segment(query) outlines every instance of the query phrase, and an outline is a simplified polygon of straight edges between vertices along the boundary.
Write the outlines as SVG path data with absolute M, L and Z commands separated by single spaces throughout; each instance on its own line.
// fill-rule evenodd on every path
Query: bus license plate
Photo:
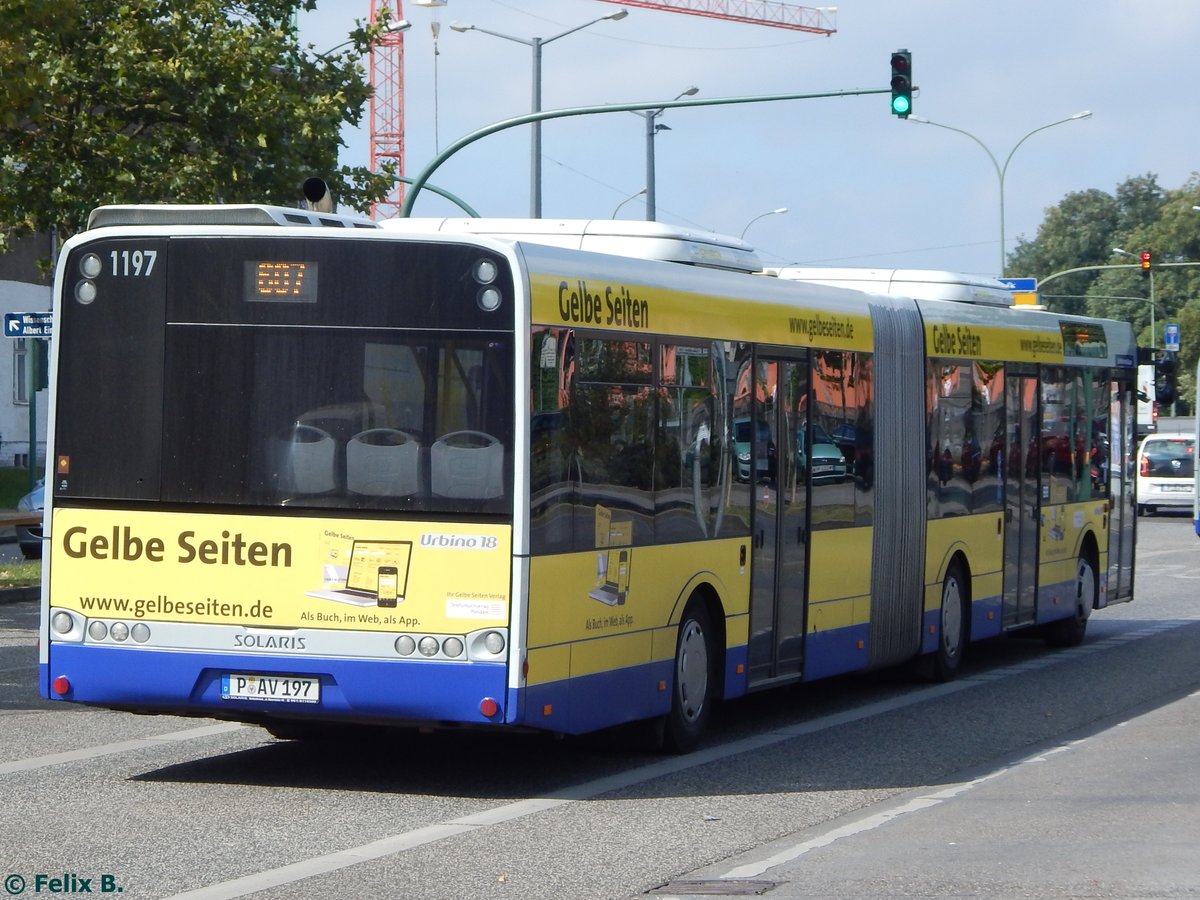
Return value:
M 275 675 L 260 675 L 231 673 L 221 677 L 221 699 L 246 699 L 266 701 L 317 703 L 320 698 L 320 685 L 317 678 Z

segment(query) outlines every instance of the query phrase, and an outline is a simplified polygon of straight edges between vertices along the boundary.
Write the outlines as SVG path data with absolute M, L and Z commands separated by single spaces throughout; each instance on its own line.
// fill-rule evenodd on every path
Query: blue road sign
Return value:
M 33 312 L 5 313 L 4 318 L 4 332 L 6 336 L 14 338 L 51 338 L 53 327 L 53 313 L 48 312 Z
M 1037 278 L 1003 278 L 999 280 L 1013 291 L 1018 292 L 1037 292 Z
M 1169 352 L 1179 352 L 1180 346 L 1180 330 L 1178 324 L 1167 324 L 1164 328 L 1164 349 Z

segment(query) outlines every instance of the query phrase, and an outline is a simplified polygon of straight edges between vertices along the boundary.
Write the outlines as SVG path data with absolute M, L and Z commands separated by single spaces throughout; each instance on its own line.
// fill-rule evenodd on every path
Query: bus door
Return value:
M 1100 474 L 1108 479 L 1110 506 L 1109 537 L 1109 562 L 1107 591 L 1103 594 L 1108 604 L 1132 599 L 1136 518 L 1134 495 L 1134 459 L 1136 452 L 1133 405 L 1129 381 L 1115 380 L 1110 385 L 1109 445 L 1104 463 L 1106 470 Z
M 1035 617 L 1039 521 L 1040 425 L 1038 417 L 1038 382 L 1036 376 L 1012 373 L 1011 369 L 1006 380 L 1006 410 L 1005 515 L 1003 621 L 1006 628 L 1031 623 Z
M 798 468 L 799 432 L 806 427 L 808 395 L 808 360 L 759 358 L 755 360 L 752 409 L 755 428 L 768 436 L 754 452 L 766 453 L 765 466 L 754 460 L 759 477 L 751 486 L 754 499 L 752 593 L 750 620 L 749 674 L 751 684 L 800 674 L 803 659 L 808 535 L 807 510 L 808 492 Z

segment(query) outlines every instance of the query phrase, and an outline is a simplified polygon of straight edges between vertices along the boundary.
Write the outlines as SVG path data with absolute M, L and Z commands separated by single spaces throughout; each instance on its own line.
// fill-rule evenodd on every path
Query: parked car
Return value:
M 1136 495 L 1137 510 L 1140 515 L 1151 512 L 1160 507 L 1192 508 L 1194 491 L 1195 436 L 1185 433 L 1155 433 L 1147 436 L 1140 445 L 1137 458 Z
M 733 421 L 733 440 L 737 466 L 737 476 L 740 481 L 751 481 L 751 446 L 753 442 L 754 448 L 756 474 L 755 481 L 774 478 L 776 449 L 767 424 L 761 421 L 755 422 L 748 418 L 738 418 Z
M 15 529 L 19 547 L 25 559 L 39 559 L 42 555 L 42 524 L 33 525 L 16 525 Z M 41 512 L 44 507 L 44 482 L 39 482 L 35 489 L 21 498 L 16 505 L 19 512 Z
M 803 426 L 797 430 L 797 463 L 802 477 L 807 478 L 811 474 L 812 483 L 842 483 L 847 475 L 848 465 L 842 451 L 835 443 L 833 438 L 819 425 L 814 425 L 811 453 L 806 445 L 806 432 Z

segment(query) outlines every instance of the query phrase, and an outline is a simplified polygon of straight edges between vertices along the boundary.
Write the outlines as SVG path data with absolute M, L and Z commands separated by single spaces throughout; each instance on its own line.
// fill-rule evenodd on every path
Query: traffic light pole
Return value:
M 411 181 L 411 188 L 407 193 L 398 217 L 410 217 L 417 198 L 434 172 L 455 153 L 478 140 L 507 129 L 553 119 L 618 112 L 632 112 L 692 107 L 700 107 L 815 99 L 882 94 L 891 94 L 892 88 L 870 89 L 813 93 L 801 93 L 690 100 L 659 101 L 569 108 L 541 111 L 499 121 L 472 132 L 452 143 L 434 157 Z

